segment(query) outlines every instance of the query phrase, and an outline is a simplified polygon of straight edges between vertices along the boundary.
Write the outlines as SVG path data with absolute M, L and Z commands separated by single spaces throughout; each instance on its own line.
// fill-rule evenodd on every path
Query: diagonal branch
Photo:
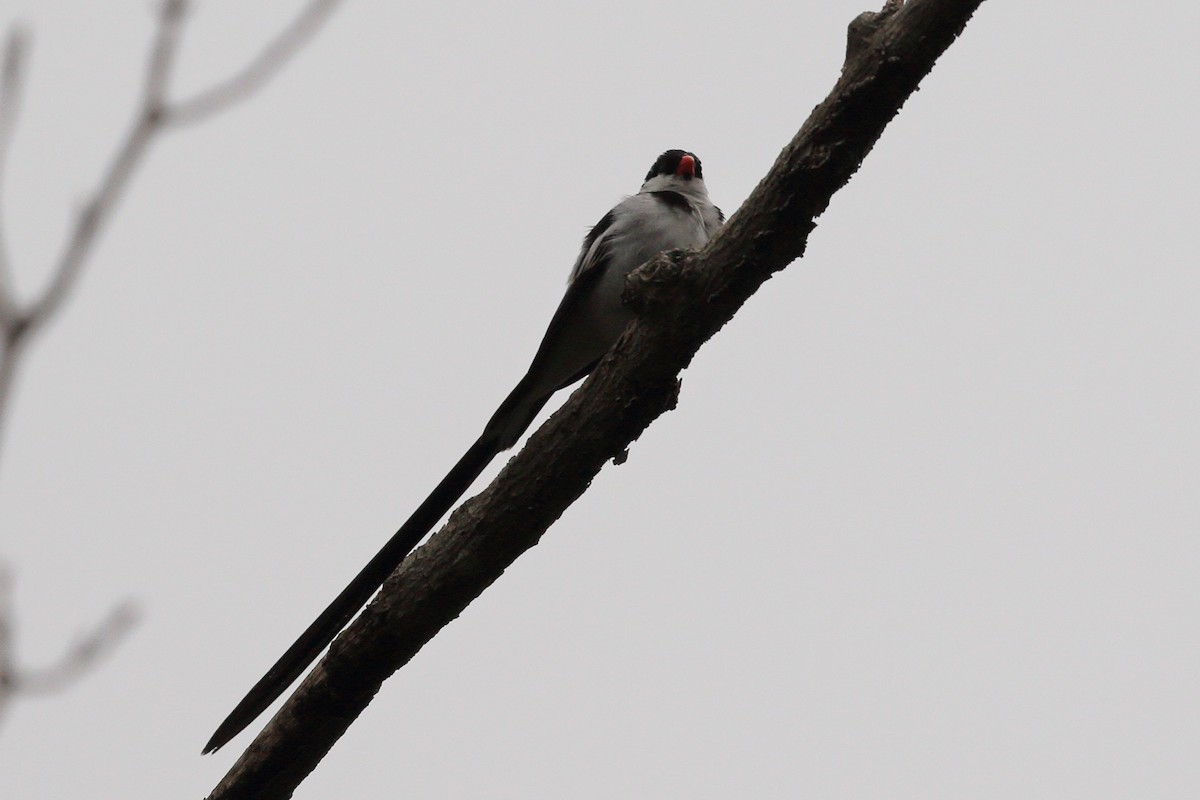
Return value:
M 159 26 L 146 68 L 142 101 L 129 131 L 96 188 L 84 203 L 72 228 L 49 284 L 24 314 L 24 326 L 21 332 L 21 338 L 35 332 L 57 312 L 78 278 L 86 258 L 92 250 L 102 226 L 106 223 L 153 138 L 161 126 L 167 79 L 174 63 L 185 4 L 180 0 L 168 0 L 162 4 Z
M 618 457 L 649 423 L 676 404 L 679 372 L 688 365 L 700 346 L 727 322 L 750 295 L 775 272 L 802 255 L 815 218 L 857 170 L 888 123 L 944 51 L 952 44 L 982 0 L 889 0 L 881 13 L 861 15 L 852 25 L 846 65 L 832 93 L 815 110 L 743 206 L 701 253 L 667 253 L 628 277 L 625 300 L 640 313 L 607 357 L 562 409 L 538 430 L 485 491 L 463 504 L 425 546 L 414 552 L 387 582 L 374 602 L 354 621 L 210 795 L 210 800 L 288 798 L 377 692 L 383 680 L 402 666 L 531 546 L 586 488 L 607 461 Z

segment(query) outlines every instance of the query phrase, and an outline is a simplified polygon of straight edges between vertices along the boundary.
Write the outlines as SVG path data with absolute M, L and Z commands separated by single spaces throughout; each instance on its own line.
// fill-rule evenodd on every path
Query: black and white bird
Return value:
M 723 223 L 723 213 L 709 200 L 699 157 L 682 150 L 667 150 L 655 161 L 638 193 L 621 201 L 588 232 L 570 275 L 568 288 L 552 319 L 527 372 L 490 419 L 480 437 L 397 532 L 272 667 L 222 723 L 205 746 L 203 753 L 216 751 L 246 727 L 299 676 L 460 497 L 497 454 L 513 446 L 552 394 L 588 375 L 633 318 L 621 299 L 625 275 L 661 252 L 673 249 L 695 249 L 703 246 Z

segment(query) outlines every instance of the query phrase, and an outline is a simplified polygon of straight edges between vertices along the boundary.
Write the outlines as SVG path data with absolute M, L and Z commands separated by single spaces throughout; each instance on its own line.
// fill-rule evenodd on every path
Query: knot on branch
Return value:
M 681 291 L 686 291 L 686 266 L 692 252 L 676 249 L 661 254 L 651 261 L 634 270 L 626 278 L 621 300 L 639 315 L 649 315 L 678 300 Z
M 169 112 L 167 105 L 163 99 L 159 98 L 153 98 L 147 101 L 142 118 L 144 126 L 148 128 L 155 128 L 163 124 L 168 120 Z
M 5 348 L 11 350 L 16 349 L 32 328 L 34 320 L 28 313 L 17 313 L 9 320 L 2 333 Z
M 163 21 L 171 23 L 180 21 L 189 10 L 187 0 L 165 0 L 162 5 L 160 11 L 160 17 Z
M 854 60 L 870 48 L 878 32 L 889 19 L 904 6 L 904 0 L 885 0 L 883 8 L 878 12 L 864 12 L 859 15 L 849 24 L 847 34 L 847 46 L 843 71 Z

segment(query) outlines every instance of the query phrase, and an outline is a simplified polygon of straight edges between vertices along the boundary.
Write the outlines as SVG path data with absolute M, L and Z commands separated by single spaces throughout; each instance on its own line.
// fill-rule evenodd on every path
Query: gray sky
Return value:
M 647 430 L 621 468 L 610 467 L 536 547 L 392 681 L 296 796 L 357 796 L 642 798 L 819 797 L 1022 798 L 1195 797 L 1199 794 L 1200 419 L 1196 26 L 1196 4 L 991 2 L 928 78 L 812 234 L 807 256 L 767 284 L 685 373 L 680 407 Z M 0 555 L 17 570 L 21 657 L 40 665 L 123 597 L 139 601 L 144 620 L 115 655 L 66 694 L 15 703 L 0 728 L 0 797 L 202 797 L 251 737 L 203 759 L 199 748 L 236 700 L 390 534 L 463 451 L 525 368 L 560 295 L 582 234 L 671 146 L 699 152 L 714 201 L 732 213 L 838 76 L 847 21 L 868 6 L 859 0 L 777 3 L 434 4 L 351 1 L 291 67 L 258 98 L 205 125 L 163 138 L 143 167 L 63 314 L 36 343 L 18 381 L 0 461 Z M 68 213 L 93 183 L 128 121 L 151 29 L 146 1 L 3 0 L 0 22 L 22 19 L 35 29 L 32 72 L 2 204 L 24 295 L 33 294 L 61 244 Z M 300 2 L 240 3 L 203 2 L 188 27 L 174 89 L 185 95 L 228 74 L 288 19 Z

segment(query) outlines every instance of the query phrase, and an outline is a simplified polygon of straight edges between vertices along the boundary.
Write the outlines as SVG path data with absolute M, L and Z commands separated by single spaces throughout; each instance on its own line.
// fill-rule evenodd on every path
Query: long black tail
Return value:
M 239 733 L 276 700 L 324 649 L 446 512 L 452 507 L 499 451 L 505 449 L 490 428 L 478 439 L 425 500 L 373 558 L 265 674 L 221 724 L 205 746 L 202 753 L 214 752 Z

